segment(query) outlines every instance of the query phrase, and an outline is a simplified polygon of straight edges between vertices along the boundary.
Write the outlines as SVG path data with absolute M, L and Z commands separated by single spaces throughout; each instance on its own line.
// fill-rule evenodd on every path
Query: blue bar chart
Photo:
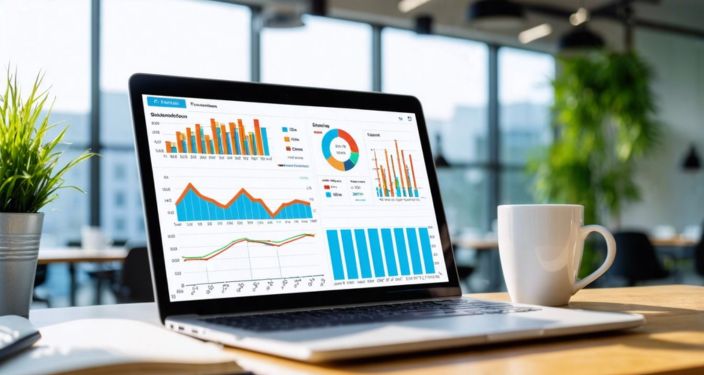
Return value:
M 425 227 L 417 228 L 403 228 L 334 229 L 326 230 L 328 247 L 332 264 L 333 276 L 335 280 L 347 280 L 366 279 L 374 277 L 423 275 L 434 274 L 435 268 L 429 230 Z

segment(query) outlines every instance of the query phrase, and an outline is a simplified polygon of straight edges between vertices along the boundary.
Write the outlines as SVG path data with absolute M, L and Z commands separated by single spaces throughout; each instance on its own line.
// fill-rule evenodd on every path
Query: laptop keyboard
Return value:
M 208 323 L 261 332 L 329 327 L 355 324 L 426 319 L 459 316 L 517 313 L 540 310 L 535 308 L 513 306 L 506 303 L 491 302 L 463 299 L 428 301 L 366 306 L 330 308 L 324 309 L 238 316 L 205 318 L 200 320 Z

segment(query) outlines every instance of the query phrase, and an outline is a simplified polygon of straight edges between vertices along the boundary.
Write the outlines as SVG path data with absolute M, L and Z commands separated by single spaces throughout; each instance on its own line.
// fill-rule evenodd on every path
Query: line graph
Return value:
M 242 243 L 252 243 L 261 244 L 273 247 L 281 247 L 307 237 L 313 237 L 316 235 L 309 233 L 302 233 L 280 240 L 270 240 L 254 239 L 246 237 L 239 238 L 231 241 L 227 244 L 206 254 L 198 256 L 183 256 L 184 261 L 207 261 L 223 253 L 232 248 L 236 245 Z
M 254 196 L 242 187 L 229 201 L 223 203 L 201 193 L 192 183 L 188 183 L 175 203 L 178 221 L 201 221 L 224 220 L 271 220 L 294 219 L 312 219 L 312 210 L 309 200 L 295 199 L 282 203 L 275 209 L 270 208 L 263 199 Z

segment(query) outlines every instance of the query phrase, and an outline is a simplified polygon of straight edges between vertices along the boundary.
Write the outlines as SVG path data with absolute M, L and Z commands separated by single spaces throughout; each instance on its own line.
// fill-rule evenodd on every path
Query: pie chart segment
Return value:
M 356 165 L 359 160 L 359 149 L 357 143 L 351 135 L 345 131 L 340 129 L 331 129 L 323 136 L 322 145 L 322 149 L 323 155 L 329 164 L 334 168 L 340 171 L 349 171 Z

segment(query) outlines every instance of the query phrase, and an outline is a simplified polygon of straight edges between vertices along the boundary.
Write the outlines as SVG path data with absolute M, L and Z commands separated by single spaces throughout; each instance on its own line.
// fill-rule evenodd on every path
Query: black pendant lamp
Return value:
M 467 20 L 473 25 L 479 28 L 496 30 L 517 28 L 523 25 L 525 20 L 525 10 L 523 6 L 512 1 L 506 0 L 479 0 L 472 3 L 467 10 Z
M 580 25 L 561 37 L 558 43 L 558 47 L 560 51 L 596 50 L 605 48 L 604 38 L 592 31 L 585 25 Z
M 433 17 L 430 15 L 419 15 L 414 20 L 414 29 L 417 34 L 424 35 L 428 35 L 432 34 L 433 28 Z

